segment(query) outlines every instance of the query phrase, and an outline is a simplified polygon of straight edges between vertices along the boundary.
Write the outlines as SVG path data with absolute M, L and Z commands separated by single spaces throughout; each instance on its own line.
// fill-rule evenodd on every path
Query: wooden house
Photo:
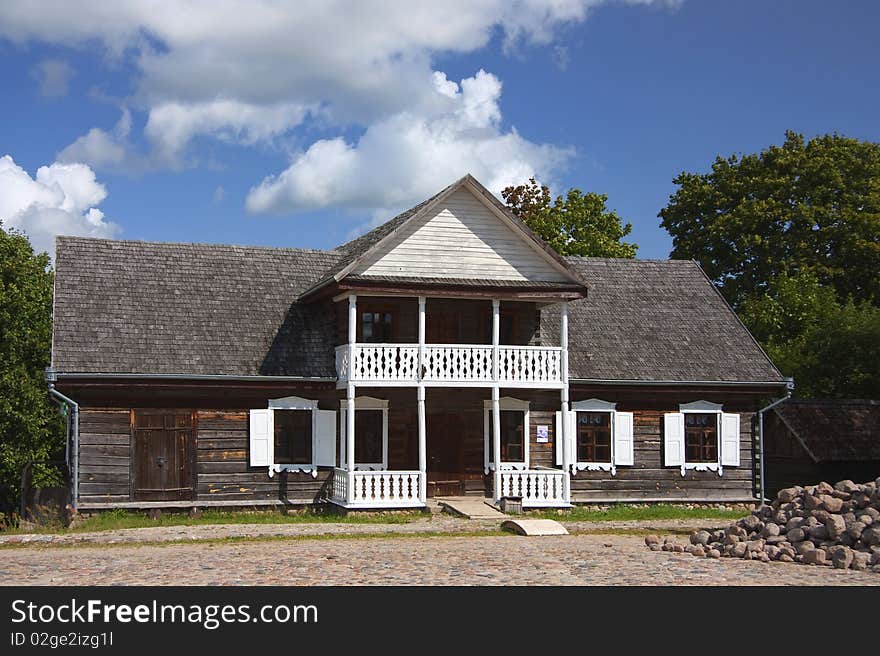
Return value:
M 880 400 L 812 400 L 790 399 L 773 408 L 764 418 L 765 462 L 765 480 L 768 494 L 772 497 L 781 489 L 793 486 L 815 484 L 821 481 L 833 483 L 848 479 L 857 482 L 868 482 L 880 477 Z
M 74 499 L 79 508 L 265 505 L 331 503 L 347 508 L 418 508 L 431 496 L 521 497 L 524 507 L 565 507 L 573 503 L 631 501 L 748 502 L 758 495 L 754 415 L 762 400 L 782 395 L 787 383 L 694 262 L 562 257 L 536 236 L 475 179 L 467 175 L 434 196 L 353 241 L 330 251 L 125 241 L 59 237 L 57 243 L 53 357 L 49 382 L 73 409 L 70 444 Z

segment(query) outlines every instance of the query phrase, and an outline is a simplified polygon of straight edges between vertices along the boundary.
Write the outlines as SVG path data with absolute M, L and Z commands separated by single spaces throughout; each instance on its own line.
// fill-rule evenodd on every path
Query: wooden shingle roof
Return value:
M 880 460 L 880 400 L 810 400 L 790 399 L 772 408 L 785 425 L 804 446 L 815 462 L 844 461 L 869 461 Z
M 303 292 L 337 268 L 344 255 L 335 251 L 143 242 L 61 237 L 57 240 L 53 366 L 57 372 L 127 374 L 334 377 L 335 324 L 330 302 L 304 303 L 298 300 Z M 590 287 L 588 298 L 570 303 L 570 370 L 572 379 L 657 382 L 784 382 L 782 377 L 694 262 L 685 261 L 616 260 L 597 258 L 567 258 L 568 263 Z M 542 310 L 542 337 L 546 343 L 558 343 L 558 306 Z

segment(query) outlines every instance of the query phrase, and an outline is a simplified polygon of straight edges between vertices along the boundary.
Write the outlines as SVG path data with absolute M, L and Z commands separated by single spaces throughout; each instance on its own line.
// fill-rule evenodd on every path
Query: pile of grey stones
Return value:
M 689 553 L 694 556 L 711 558 L 730 557 L 767 562 L 774 561 L 830 566 L 841 569 L 870 570 L 880 573 L 880 478 L 862 485 L 846 479 L 833 485 L 824 482 L 808 487 L 797 486 L 781 490 L 771 505 L 763 505 L 744 518 L 722 530 L 701 530 L 692 532 L 688 545 L 683 545 L 670 538 L 662 540 L 657 536 L 648 536 L 645 541 L 649 549 Z

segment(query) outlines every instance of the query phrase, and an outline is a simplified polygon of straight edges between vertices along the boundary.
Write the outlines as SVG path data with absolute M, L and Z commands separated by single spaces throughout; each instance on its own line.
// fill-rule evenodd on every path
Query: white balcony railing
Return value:
M 514 471 L 510 470 L 502 470 L 496 477 L 500 477 L 500 494 L 496 494 L 496 498 L 507 497 L 521 497 L 523 507 L 557 507 L 569 505 L 569 501 L 566 497 L 565 488 L 565 478 L 567 474 L 564 470 L 545 468 Z
M 425 473 L 418 471 L 358 471 L 352 472 L 342 469 L 336 468 L 333 475 L 331 501 L 349 508 L 408 508 L 424 506 L 420 498 L 420 491 Z
M 439 384 L 499 384 L 509 386 L 559 387 L 563 384 L 562 349 L 558 347 L 514 346 L 498 346 L 497 379 L 493 347 L 485 345 L 431 344 L 424 346 L 424 357 L 420 366 L 419 346 L 414 344 L 354 344 L 354 363 L 349 362 L 349 345 L 341 345 L 336 350 L 336 369 L 339 383 L 356 382 L 372 382 L 384 384 L 412 384 L 420 382 Z

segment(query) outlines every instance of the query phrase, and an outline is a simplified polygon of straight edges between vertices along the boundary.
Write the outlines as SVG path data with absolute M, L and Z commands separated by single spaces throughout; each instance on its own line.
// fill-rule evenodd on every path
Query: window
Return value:
M 524 413 L 520 411 L 503 410 L 500 412 L 501 424 L 500 436 L 502 462 L 524 462 Z M 493 413 L 489 414 L 489 428 L 490 440 L 493 433 Z
M 383 459 L 383 410 L 357 410 L 355 421 L 355 463 L 381 463 Z
M 685 449 L 685 461 L 689 463 L 705 463 L 718 462 L 718 415 L 714 413 L 690 413 L 684 413 Z
M 577 462 L 611 462 L 611 412 L 577 412 L 576 432 L 577 450 Z
M 318 466 L 336 466 L 336 412 L 331 410 L 319 410 L 318 401 L 292 396 L 279 399 L 269 399 L 267 408 L 251 409 L 249 413 L 249 464 L 255 467 L 267 467 L 270 477 L 281 471 L 310 473 L 316 477 Z
M 500 415 L 500 447 L 502 468 L 511 469 L 528 469 L 529 463 L 529 402 L 507 397 L 499 399 Z M 484 471 L 487 475 L 494 467 L 494 446 L 493 442 L 494 430 L 493 405 L 491 400 L 486 400 L 484 404 Z
M 739 414 L 723 412 L 722 405 L 705 401 L 696 401 L 679 405 L 679 412 L 667 413 L 663 416 L 663 455 L 664 465 L 668 467 L 679 467 L 683 477 L 687 470 L 704 471 L 714 471 L 721 477 L 724 467 L 735 467 L 740 465 L 740 429 L 741 423 Z
M 388 460 L 388 412 L 389 404 L 387 400 L 364 396 L 355 398 L 355 422 L 354 457 L 356 470 L 387 470 Z M 348 400 L 341 400 L 339 440 L 339 466 L 346 469 L 347 446 L 346 441 Z
M 389 311 L 363 311 L 361 314 L 361 342 L 370 343 L 388 343 L 394 341 L 393 334 L 393 313 Z
M 274 410 L 274 462 L 278 464 L 312 464 L 312 412 L 304 410 Z
M 563 465 L 563 448 L 567 449 L 567 460 L 573 473 L 580 471 L 608 471 L 615 477 L 617 466 L 632 466 L 634 462 L 634 413 L 617 411 L 616 403 L 594 398 L 573 402 L 563 425 L 562 412 L 556 412 L 555 445 L 557 465 Z M 563 444 L 566 437 L 568 444 Z

